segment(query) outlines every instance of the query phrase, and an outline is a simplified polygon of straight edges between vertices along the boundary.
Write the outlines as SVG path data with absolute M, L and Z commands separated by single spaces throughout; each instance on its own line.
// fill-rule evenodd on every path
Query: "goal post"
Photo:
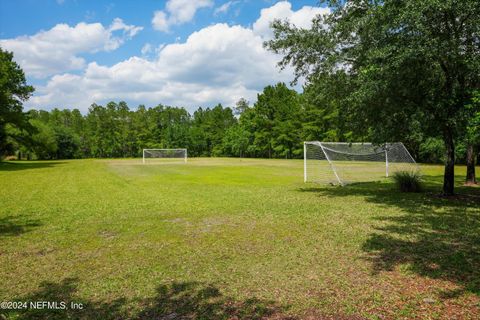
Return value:
M 183 148 L 181 149 L 143 149 L 142 164 L 146 164 L 148 160 L 156 160 L 156 162 L 165 162 L 180 161 L 187 164 L 187 149 Z
M 348 143 L 332 142 L 306 141 L 304 144 L 304 182 L 313 182 L 344 185 L 352 182 L 374 181 L 391 176 L 394 172 L 401 171 L 418 171 L 418 166 L 404 145 L 400 142 L 377 145 L 370 143 Z

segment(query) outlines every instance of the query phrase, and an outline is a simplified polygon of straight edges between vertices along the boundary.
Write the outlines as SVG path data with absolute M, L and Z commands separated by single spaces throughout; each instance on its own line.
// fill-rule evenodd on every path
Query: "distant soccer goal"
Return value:
M 150 163 L 176 162 L 180 162 L 187 163 L 187 149 L 143 149 L 143 164 Z
M 328 184 L 336 184 L 343 185 L 355 182 L 372 181 L 380 180 L 391 175 L 397 171 L 418 171 L 418 166 L 413 158 L 402 143 L 388 143 L 381 145 L 375 145 L 371 143 L 348 143 L 309 141 L 304 143 L 304 182 L 314 182 Z

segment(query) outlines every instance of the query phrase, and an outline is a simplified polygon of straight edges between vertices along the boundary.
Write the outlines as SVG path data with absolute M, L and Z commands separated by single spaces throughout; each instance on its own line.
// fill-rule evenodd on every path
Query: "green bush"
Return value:
M 421 175 L 416 171 L 399 171 L 394 173 L 393 178 L 398 188 L 402 192 L 418 192 L 422 191 L 422 186 Z

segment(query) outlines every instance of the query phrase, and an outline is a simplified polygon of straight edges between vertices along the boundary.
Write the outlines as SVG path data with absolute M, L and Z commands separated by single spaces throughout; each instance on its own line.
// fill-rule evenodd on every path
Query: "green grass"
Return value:
M 475 319 L 480 315 L 480 188 L 462 186 L 465 170 L 461 167 L 456 168 L 458 197 L 447 199 L 437 196 L 441 188 L 442 166 L 422 166 L 426 190 L 422 193 L 408 194 L 396 192 L 392 181 L 360 183 L 342 187 L 325 187 L 313 184 L 303 184 L 302 161 L 295 160 L 213 159 L 190 159 L 188 164 L 140 165 L 141 160 L 89 160 L 0 163 L 0 301 L 59 301 L 83 303 L 84 310 L 0 310 L 7 319 L 59 319 L 70 318 L 93 319 L 178 319 L 281 318 L 364 317 L 368 319 L 450 318 Z

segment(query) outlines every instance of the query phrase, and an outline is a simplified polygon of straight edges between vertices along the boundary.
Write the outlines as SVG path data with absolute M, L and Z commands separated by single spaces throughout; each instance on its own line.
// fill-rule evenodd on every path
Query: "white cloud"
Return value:
M 213 6 L 213 0 L 197 0 L 193 1 L 189 0 L 169 0 L 166 4 L 164 11 L 155 11 L 154 16 L 152 20 L 152 25 L 154 29 L 159 31 L 168 32 L 171 25 L 180 25 L 192 21 L 196 13 L 199 9 Z
M 86 64 L 85 60 L 79 55 L 83 53 L 91 53 L 101 51 L 111 51 L 116 49 L 120 46 L 127 40 L 135 36 L 143 28 L 137 26 L 125 24 L 121 19 L 116 18 L 109 27 L 105 28 L 101 23 L 91 23 L 89 24 L 82 22 L 73 27 L 66 24 L 58 24 L 51 29 L 46 31 L 42 31 L 32 36 L 23 36 L 12 39 L 4 39 L 0 40 L 0 46 L 7 50 L 14 52 L 15 59 L 29 76 L 39 78 L 43 78 L 57 73 L 75 70 L 83 69 Z
M 110 67 L 98 65 L 94 62 L 89 64 L 82 75 L 67 74 L 54 76 L 45 87 L 39 87 L 35 96 L 31 98 L 27 105 L 31 107 L 40 106 L 64 106 L 79 107 L 85 111 L 92 102 L 103 103 L 107 101 L 123 99 L 133 103 L 157 104 L 161 103 L 188 107 L 192 110 L 199 106 L 211 106 L 220 102 L 226 105 L 233 106 L 236 101 L 242 97 L 252 101 L 265 85 L 281 81 L 289 82 L 290 73 L 279 73 L 276 64 L 278 57 L 262 48 L 263 39 L 250 29 L 239 26 L 229 26 L 225 24 L 215 24 L 190 35 L 184 43 L 175 43 L 161 47 L 157 58 L 153 60 L 137 57 L 133 57 Z
M 282 58 L 263 48 L 263 41 L 270 36 L 264 27 L 265 21 L 274 20 L 276 13 L 280 19 L 286 17 L 294 21 L 298 20 L 301 26 L 308 26 L 308 22 L 301 19 L 309 19 L 314 17 L 311 7 L 303 8 L 297 11 L 292 11 L 290 5 L 280 11 L 276 4 L 268 10 L 264 10 L 259 18 L 251 28 L 237 25 L 217 24 L 206 27 L 193 33 L 183 42 L 155 45 L 148 43 L 142 48 L 143 57 L 131 57 L 112 66 L 104 66 L 93 62 L 89 64 L 81 75 L 66 74 L 53 76 L 45 86 L 37 87 L 37 91 L 25 106 L 39 108 L 60 106 L 67 107 L 78 107 L 85 112 L 91 103 L 103 104 L 111 100 L 126 100 L 132 107 L 138 104 L 155 105 L 159 103 L 186 107 L 191 111 L 200 106 L 208 107 L 220 103 L 226 106 L 231 106 L 242 97 L 255 102 L 257 93 L 263 90 L 265 86 L 279 81 L 288 82 L 294 77 L 290 67 L 280 73 L 276 64 Z M 145 54 L 155 52 L 155 58 L 148 59 Z
M 166 13 L 162 11 L 155 11 L 154 14 L 152 21 L 153 28 L 156 30 L 167 32 L 169 29 L 169 24 Z
M 147 43 L 142 47 L 141 52 L 142 56 L 145 56 L 152 52 L 152 45 L 149 43 Z
M 198 0 L 194 1 L 188 0 L 169 0 L 166 5 L 166 9 L 170 14 L 171 18 L 177 23 L 183 23 L 188 22 L 192 20 L 197 10 L 202 8 L 209 7 L 213 6 L 213 0 Z
M 115 18 L 112 23 L 108 30 L 111 32 L 112 31 L 122 31 L 125 36 L 129 39 L 133 37 L 144 28 L 142 27 L 131 25 L 126 25 L 123 21 L 123 20 L 119 18 Z
M 273 35 L 270 25 L 275 19 L 288 20 L 293 24 L 300 28 L 304 28 L 306 29 L 310 28 L 314 17 L 320 14 L 322 15 L 330 13 L 330 9 L 328 8 L 305 6 L 297 11 L 293 11 L 291 8 L 291 4 L 287 1 L 281 1 L 270 7 L 261 10 L 260 18 L 253 24 L 253 29 L 255 33 L 260 35 L 265 38 L 271 38 Z
M 217 7 L 214 11 L 214 15 L 224 14 L 228 12 L 231 7 L 239 2 L 240 1 L 229 1 L 223 4 L 219 7 Z

